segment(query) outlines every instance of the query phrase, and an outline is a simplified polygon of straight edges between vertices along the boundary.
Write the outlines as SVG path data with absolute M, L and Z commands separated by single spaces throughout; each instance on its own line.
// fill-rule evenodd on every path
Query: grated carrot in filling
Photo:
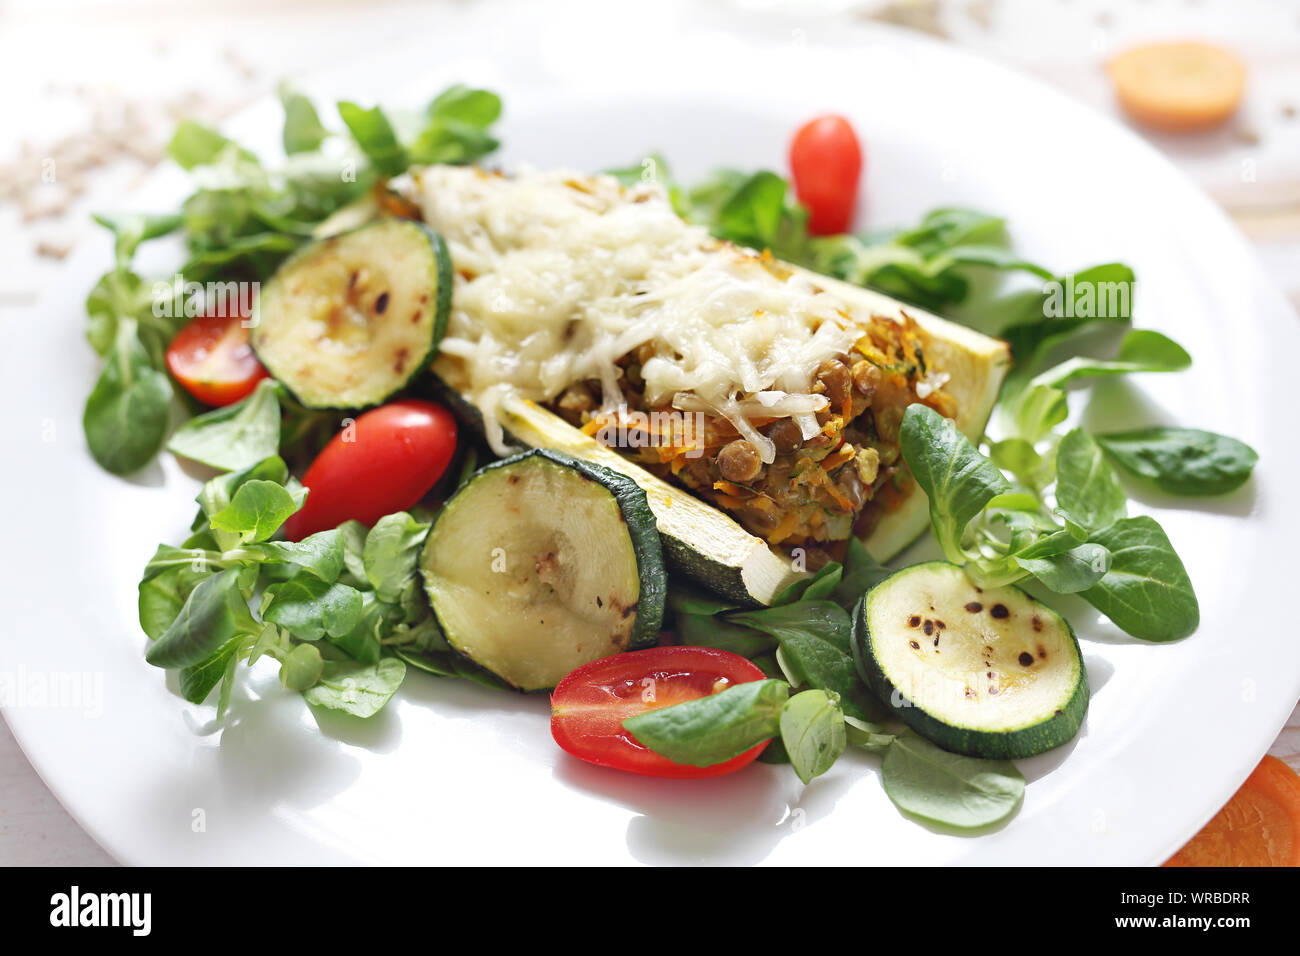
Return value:
M 776 528 L 768 535 L 766 540 L 771 544 L 778 544 L 791 536 L 799 525 L 799 516 L 797 508 L 788 511 Z

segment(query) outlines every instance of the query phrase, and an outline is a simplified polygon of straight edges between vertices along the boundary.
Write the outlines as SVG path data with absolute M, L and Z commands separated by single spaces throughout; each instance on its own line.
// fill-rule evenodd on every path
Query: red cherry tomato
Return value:
M 574 670 L 559 683 L 552 694 L 552 734 L 561 749 L 589 763 L 646 775 L 673 778 L 706 778 L 733 772 L 752 762 L 764 750 L 765 742 L 723 763 L 702 768 L 674 763 L 636 741 L 622 726 L 622 720 L 647 711 L 707 696 L 735 684 L 765 679 L 763 672 L 747 659 L 730 652 L 703 647 L 671 646 L 630 652 L 600 659 Z
M 294 541 L 353 519 L 370 525 L 386 514 L 407 509 L 420 500 L 445 472 L 456 447 L 457 433 L 455 421 L 449 410 L 424 400 L 394 401 L 364 413 L 332 439 L 308 469 L 302 480 L 308 492 L 304 506 L 283 525 L 287 539 Z
M 166 362 L 173 377 L 192 395 L 202 403 L 212 406 L 230 405 L 246 397 L 268 373 L 255 356 L 249 343 L 250 331 L 242 322 L 242 316 L 209 314 L 194 319 L 175 335 L 166 351 Z
M 813 119 L 798 130 L 791 142 L 789 160 L 798 200 L 809 209 L 809 231 L 814 235 L 831 235 L 849 231 L 855 211 L 859 181 L 863 164 L 863 156 L 858 137 L 847 119 L 837 115 L 825 115 Z

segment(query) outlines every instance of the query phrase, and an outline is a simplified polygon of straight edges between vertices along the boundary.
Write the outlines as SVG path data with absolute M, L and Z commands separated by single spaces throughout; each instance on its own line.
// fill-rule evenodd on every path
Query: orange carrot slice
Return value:
M 1178 42 L 1143 45 L 1124 51 L 1109 62 L 1108 70 L 1121 106 L 1134 120 L 1148 126 L 1169 131 L 1187 131 L 1205 129 L 1222 123 L 1236 111 L 1244 94 L 1246 69 L 1239 59 L 1221 47 L 1199 42 Z
M 1226 806 L 1187 844 L 1164 866 L 1221 867 L 1300 866 L 1300 777 L 1278 758 L 1267 755 Z

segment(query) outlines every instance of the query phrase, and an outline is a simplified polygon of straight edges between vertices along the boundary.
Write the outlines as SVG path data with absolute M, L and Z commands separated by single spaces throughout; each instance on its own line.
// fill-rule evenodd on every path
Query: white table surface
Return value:
M 0 190 L 0 217 L 0 321 L 40 303 L 40 290 L 60 278 L 60 252 L 90 236 L 87 214 L 101 198 L 119 193 L 145 174 L 178 113 L 192 112 L 214 121 L 274 87 L 279 80 L 330 66 L 359 48 L 375 49 L 390 37 L 436 28 L 466 2 L 210 0 L 179 4 L 150 0 L 111 3 L 82 0 L 0 0 L 0 81 L 11 94 L 0 103 Z M 801 23 L 827 17 L 885 19 L 927 30 L 1041 77 L 1106 112 L 1116 111 L 1100 64 L 1126 44 L 1151 39 L 1202 37 L 1234 47 L 1252 69 L 1247 101 L 1238 117 L 1220 132 L 1191 138 L 1157 137 L 1155 142 L 1226 208 L 1250 238 L 1270 275 L 1300 309 L 1300 0 L 841 0 L 701 0 L 734 8 L 736 16 L 776 16 L 797 42 Z M 111 865 L 113 861 L 59 804 L 24 757 L 7 726 L 0 721 L 0 865 Z M 47 185 L 38 173 L 51 158 L 66 169 L 78 165 L 74 147 L 92 131 L 102 150 L 121 155 L 103 167 Z M 1269 751 L 1300 771 L 1300 706 Z M 508 23 L 510 0 L 479 0 L 503 7 L 502 22 Z M 1044 135 L 1070 136 L 1044 119 Z

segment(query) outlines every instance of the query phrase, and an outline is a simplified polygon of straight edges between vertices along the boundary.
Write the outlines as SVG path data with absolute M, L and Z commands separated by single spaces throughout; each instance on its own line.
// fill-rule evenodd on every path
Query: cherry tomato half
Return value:
M 417 400 L 394 401 L 364 413 L 330 440 L 301 479 L 308 491 L 304 506 L 284 523 L 287 538 L 294 541 L 353 519 L 369 525 L 384 515 L 410 508 L 424 496 L 444 473 L 456 448 L 457 428 L 450 411 L 434 403 Z
M 752 762 L 766 746 L 765 742 L 723 763 L 705 767 L 676 764 L 639 743 L 622 726 L 622 720 L 647 711 L 703 697 L 736 684 L 765 679 L 763 672 L 749 660 L 728 651 L 692 646 L 670 646 L 630 652 L 600 659 L 575 669 L 558 684 L 552 695 L 552 734 L 561 749 L 589 763 L 651 776 L 677 778 L 706 778 L 733 772 Z
M 814 235 L 832 235 L 849 231 L 855 211 L 859 181 L 863 164 L 862 150 L 856 134 L 847 119 L 837 115 L 825 115 L 813 119 L 799 129 L 791 142 L 789 160 L 798 200 L 809 209 L 809 231 Z
M 166 352 L 166 362 L 173 377 L 196 399 L 212 407 L 232 404 L 246 397 L 268 373 L 255 356 L 249 343 L 250 332 L 238 314 L 227 315 L 209 314 L 194 319 L 174 336 Z

